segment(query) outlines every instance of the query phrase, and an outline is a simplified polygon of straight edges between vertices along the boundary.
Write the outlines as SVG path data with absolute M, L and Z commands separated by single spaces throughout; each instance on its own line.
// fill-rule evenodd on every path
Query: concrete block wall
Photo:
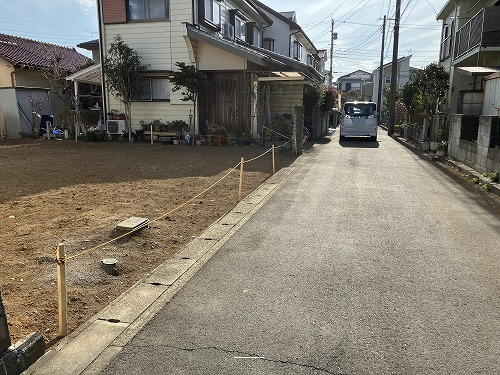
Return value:
M 480 121 L 477 141 L 469 141 L 460 139 L 460 135 L 462 119 L 462 115 L 455 114 L 449 116 L 450 128 L 448 143 L 448 156 L 467 165 L 481 173 L 500 171 L 500 150 L 497 148 L 490 148 L 491 120 L 492 116 L 481 116 Z

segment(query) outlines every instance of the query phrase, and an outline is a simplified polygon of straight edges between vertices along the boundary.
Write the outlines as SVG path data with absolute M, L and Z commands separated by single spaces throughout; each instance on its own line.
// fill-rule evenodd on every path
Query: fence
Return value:
M 500 134 L 498 116 L 469 116 L 455 114 L 457 115 L 450 115 L 450 134 L 448 140 L 448 155 L 454 159 L 459 161 L 475 169 L 481 173 L 488 173 L 500 171 Z
M 480 116 L 474 115 L 463 115 L 461 125 L 460 138 L 465 140 L 472 141 L 476 141 L 478 137 L 479 126 L 479 122 Z

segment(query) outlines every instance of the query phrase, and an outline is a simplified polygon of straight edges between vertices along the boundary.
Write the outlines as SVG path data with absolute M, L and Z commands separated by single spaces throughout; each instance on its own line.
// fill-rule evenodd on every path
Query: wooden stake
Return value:
M 58 302 L 59 320 L 59 324 L 58 337 L 64 337 L 68 334 L 67 317 L 67 293 L 66 282 L 65 257 L 65 253 L 64 244 L 58 244 L 56 251 L 56 256 L 58 283 Z
M 272 173 L 274 176 L 275 172 L 275 147 L 276 146 L 272 145 Z
M 240 166 L 240 174 L 239 185 L 238 198 L 238 202 L 240 202 L 242 198 L 242 191 L 243 177 L 243 173 L 244 159 L 245 158 L 241 157 Z
M 153 126 L 151 123 L 150 134 L 150 143 L 153 144 Z

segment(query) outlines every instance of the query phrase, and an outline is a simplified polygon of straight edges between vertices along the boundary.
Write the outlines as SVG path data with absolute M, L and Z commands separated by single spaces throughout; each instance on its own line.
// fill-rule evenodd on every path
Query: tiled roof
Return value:
M 51 61 L 55 56 L 61 56 L 61 61 L 59 64 L 60 68 L 70 71 L 74 71 L 79 66 L 88 62 L 89 58 L 79 53 L 73 48 L 60 46 L 5 34 L 0 34 L 0 57 L 14 65 L 23 65 L 34 68 L 48 68 L 52 66 Z

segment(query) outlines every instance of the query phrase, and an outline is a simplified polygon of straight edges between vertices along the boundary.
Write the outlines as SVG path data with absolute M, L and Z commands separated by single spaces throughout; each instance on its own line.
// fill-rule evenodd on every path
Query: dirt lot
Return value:
M 239 163 L 241 156 L 248 160 L 261 154 L 267 149 L 255 147 L 219 147 L 110 142 L 94 143 L 52 140 L 34 140 L 8 141 L 0 141 L 0 288 L 7 313 L 11 337 L 13 343 L 34 331 L 40 331 L 51 345 L 57 342 L 58 321 L 57 314 L 57 278 L 54 257 L 55 244 L 64 241 L 67 255 L 78 255 L 67 262 L 67 272 L 69 310 L 68 314 L 69 330 L 73 330 L 147 273 L 173 254 L 236 204 L 239 179 L 239 168 L 205 194 L 160 220 L 154 222 L 140 233 L 86 252 L 118 235 L 114 228 L 117 223 L 131 216 L 140 216 L 154 220 L 194 197 L 218 180 Z M 271 152 L 245 165 L 243 197 L 254 190 L 270 176 L 272 171 Z M 100 267 L 103 258 L 114 258 L 118 260 L 118 275 L 109 275 Z M 276 153 L 276 169 L 288 166 L 296 157 L 289 151 Z

